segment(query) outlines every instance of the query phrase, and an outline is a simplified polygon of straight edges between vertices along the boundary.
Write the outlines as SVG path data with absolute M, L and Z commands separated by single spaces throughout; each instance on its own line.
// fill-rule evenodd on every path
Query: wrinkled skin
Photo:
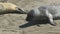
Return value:
M 60 19 L 60 6 L 55 6 L 51 5 L 53 6 L 42 6 L 38 8 L 32 9 L 27 15 L 26 21 L 35 21 L 44 20 L 48 19 L 48 21 L 49 21 L 51 25 L 56 26 L 56 22 L 55 24 L 54 20 L 59 19 Z

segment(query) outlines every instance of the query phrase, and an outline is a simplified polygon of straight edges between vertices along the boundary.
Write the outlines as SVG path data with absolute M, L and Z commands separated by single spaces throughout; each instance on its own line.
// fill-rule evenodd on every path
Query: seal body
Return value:
M 10 3 L 4 3 L 0 2 L 0 8 L 1 6 L 0 11 L 0 13 L 7 12 L 16 11 L 16 7 L 18 7 L 14 4 Z
M 5 3 L 0 2 L 0 14 L 12 12 L 10 13 L 15 12 L 26 14 L 25 13 L 27 12 L 25 12 L 16 5 L 12 3 L 4 2 Z
M 44 20 L 48 19 L 50 22 L 50 24 L 55 25 L 56 23 L 55 24 L 54 19 L 60 19 L 60 6 L 54 5 L 51 5 L 47 6 L 41 6 L 37 8 L 31 10 L 27 15 L 26 21 L 35 21 Z

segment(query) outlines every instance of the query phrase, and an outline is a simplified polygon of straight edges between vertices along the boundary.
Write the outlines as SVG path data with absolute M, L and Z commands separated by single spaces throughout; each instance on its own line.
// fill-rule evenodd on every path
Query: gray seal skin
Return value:
M 47 6 L 40 6 L 39 8 L 35 8 L 33 9 L 27 14 L 26 21 L 35 21 L 44 20 L 48 19 L 49 23 L 54 26 L 56 26 L 56 22 L 55 24 L 54 20 L 60 19 L 60 6 L 54 5 L 49 5 Z

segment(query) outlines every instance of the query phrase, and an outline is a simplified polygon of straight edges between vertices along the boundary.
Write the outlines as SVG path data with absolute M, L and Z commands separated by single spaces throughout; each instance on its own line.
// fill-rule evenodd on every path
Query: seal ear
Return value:
M 16 6 L 16 10 L 21 13 L 23 14 L 27 14 L 27 12 L 26 12 L 21 9 L 17 7 Z

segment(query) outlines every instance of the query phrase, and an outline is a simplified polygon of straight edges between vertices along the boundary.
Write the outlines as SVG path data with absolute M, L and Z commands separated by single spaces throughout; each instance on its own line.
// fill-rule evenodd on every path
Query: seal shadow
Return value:
M 9 14 L 23 14 L 23 13 L 16 11 L 9 11 L 7 12 L 1 12 L 0 15 Z
M 38 21 L 30 21 L 27 23 L 20 26 L 18 27 L 20 28 L 24 28 L 36 25 L 41 24 L 39 25 L 44 24 L 48 24 L 49 21 L 45 20 L 42 20 Z

